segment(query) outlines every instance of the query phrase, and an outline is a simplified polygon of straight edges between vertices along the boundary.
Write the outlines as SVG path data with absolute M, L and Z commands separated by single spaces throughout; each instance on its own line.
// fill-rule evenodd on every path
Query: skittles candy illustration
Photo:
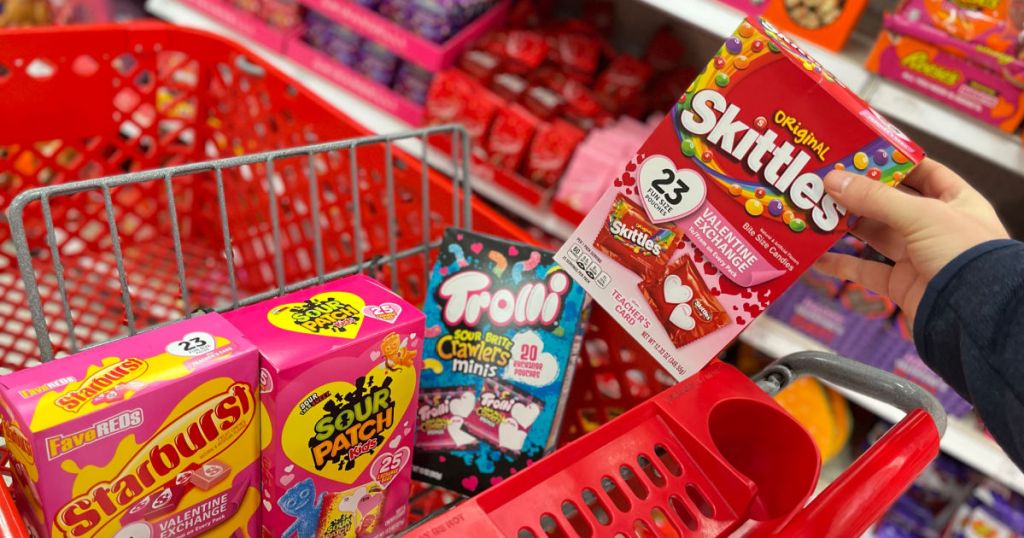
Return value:
M 747 20 L 729 37 L 628 164 L 620 185 L 609 189 L 555 257 L 558 262 L 650 353 L 678 380 L 697 372 L 800 276 L 813 262 L 845 233 L 849 216 L 846 209 L 824 191 L 824 176 L 833 169 L 843 169 L 895 186 L 924 156 L 920 148 L 843 85 L 809 55 L 763 20 Z

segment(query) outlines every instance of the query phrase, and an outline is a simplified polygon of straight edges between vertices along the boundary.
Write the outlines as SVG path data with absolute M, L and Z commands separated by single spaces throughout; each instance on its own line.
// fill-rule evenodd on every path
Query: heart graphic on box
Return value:
M 689 169 L 678 169 L 672 160 L 662 155 L 654 155 L 644 160 L 639 171 L 640 195 L 641 201 L 652 223 L 660 223 L 679 219 L 695 211 L 705 202 L 707 189 L 703 176 L 699 172 Z
M 409 447 L 402 447 L 394 451 L 378 455 L 374 460 L 373 464 L 370 469 L 370 475 L 381 487 L 386 489 L 390 484 L 400 473 L 410 460 L 411 452 Z
M 371 318 L 391 324 L 394 324 L 402 312 L 401 306 L 397 304 L 389 302 L 385 302 L 378 305 L 368 305 L 362 308 L 363 314 Z
M 364 308 L 366 304 L 362 298 L 352 293 L 331 291 L 317 294 L 302 302 L 288 303 L 276 306 L 267 313 L 268 321 L 276 327 L 290 332 L 347 339 L 354 339 L 358 334 L 364 320 Z
M 332 381 L 319 386 L 305 394 L 299 394 L 281 432 L 280 442 L 285 455 L 297 466 L 311 473 L 333 481 L 350 484 L 355 483 L 391 439 L 410 405 L 417 384 L 418 372 L 415 368 L 388 369 L 378 363 L 363 376 L 354 376 L 362 380 L 361 388 L 345 381 Z M 316 401 L 311 407 L 300 409 L 299 402 Z M 325 399 L 324 394 L 332 395 Z

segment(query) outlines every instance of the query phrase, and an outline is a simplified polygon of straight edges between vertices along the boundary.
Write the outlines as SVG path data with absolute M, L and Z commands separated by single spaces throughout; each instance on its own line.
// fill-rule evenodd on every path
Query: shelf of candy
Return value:
M 474 177 L 497 184 L 515 196 L 543 211 L 548 209 L 571 162 L 585 172 L 584 160 L 594 156 L 594 152 L 579 153 L 580 147 L 605 147 L 610 140 L 623 140 L 635 147 L 615 148 L 626 155 L 613 166 L 618 169 L 649 131 L 639 119 L 669 109 L 696 72 L 679 61 L 685 47 L 667 27 L 657 33 L 642 58 L 615 50 L 609 39 L 614 30 L 606 2 L 588 3 L 582 16 L 542 24 L 536 21 L 537 7 L 513 10 L 508 28 L 487 34 L 457 60 L 457 67 L 437 74 L 426 103 L 426 122 L 433 124 L 456 122 L 466 125 L 472 139 L 474 156 Z M 580 186 L 578 179 L 567 186 L 559 208 L 577 223 L 586 207 L 565 202 L 572 199 L 572 187 L 603 190 L 608 184 Z M 607 162 L 609 155 L 599 155 L 600 160 Z M 597 176 L 612 179 L 613 173 Z M 534 6 L 528 1 L 516 5 Z M 604 170 L 598 164 L 591 171 Z
M 1015 131 L 1024 117 L 1024 61 L 1016 57 L 1020 51 L 1018 37 L 1020 28 L 1010 20 L 1010 0 L 996 0 L 968 9 L 951 1 L 904 0 L 895 12 L 885 14 L 884 27 L 866 64 L 869 70 L 1007 132 Z
M 343 24 L 356 34 L 378 44 L 392 54 L 434 72 L 452 65 L 456 57 L 480 35 L 501 24 L 512 0 L 301 0 L 301 3 L 319 12 L 339 24 Z
M 421 123 L 423 118 L 423 105 L 433 74 L 416 64 L 403 60 L 376 42 L 364 38 L 349 28 L 311 9 L 306 9 L 303 15 L 303 30 L 289 38 L 285 52 L 288 57 L 318 74 L 409 123 L 415 125 Z
M 954 458 L 940 454 L 874 527 L 875 538 L 1015 538 L 1024 535 L 1024 498 L 989 478 L 985 477 Z M 877 439 L 888 426 L 880 422 L 868 435 L 869 439 Z
M 924 364 L 918 356 L 913 343 L 912 330 L 905 317 L 891 300 L 854 283 L 842 282 L 811 269 L 771 306 L 766 313 L 771 316 L 811 337 L 837 353 L 907 378 L 933 393 L 952 416 L 964 416 L 972 407 Z M 833 249 L 852 254 L 863 254 L 864 245 L 848 235 Z
M 776 27 L 791 35 L 796 35 L 834 51 L 840 51 L 847 42 L 869 0 L 720 0 L 724 3 L 740 10 L 749 15 L 764 17 L 771 21 Z
M 180 0 L 185 4 L 211 18 L 247 38 L 274 52 L 280 53 L 284 51 L 288 37 L 292 32 L 297 31 L 300 21 L 299 6 L 297 0 Z

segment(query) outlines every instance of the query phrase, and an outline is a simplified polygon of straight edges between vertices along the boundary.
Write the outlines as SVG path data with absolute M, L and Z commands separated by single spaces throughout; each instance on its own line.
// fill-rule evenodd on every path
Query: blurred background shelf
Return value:
M 946 433 L 941 444 L 942 450 L 986 475 L 999 481 L 1020 494 L 1024 494 L 1024 475 L 998 446 L 979 429 L 976 424 L 970 421 L 950 417 Z M 775 359 L 794 352 L 809 350 L 830 351 L 819 342 L 768 316 L 761 316 L 753 322 L 749 328 L 741 334 L 740 340 Z M 902 418 L 903 412 L 883 402 L 836 387 L 846 398 L 887 421 L 895 423 Z
M 863 66 L 868 50 L 864 43 L 852 39 L 842 53 L 835 53 L 806 42 L 801 43 L 810 53 L 843 82 L 879 111 L 893 119 L 915 125 L 922 131 L 1018 175 L 1024 171 L 1024 150 L 1018 137 L 1004 133 L 886 80 L 882 79 L 866 70 Z M 720 38 L 730 35 L 744 17 L 740 11 L 714 0 L 639 0 L 644 3 L 689 24 L 702 29 Z

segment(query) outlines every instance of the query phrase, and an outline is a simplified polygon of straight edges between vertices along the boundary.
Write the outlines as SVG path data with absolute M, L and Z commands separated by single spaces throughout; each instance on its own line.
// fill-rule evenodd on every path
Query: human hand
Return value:
M 851 213 L 861 217 L 850 231 L 895 263 L 889 264 L 836 253 L 826 253 L 815 265 L 816 269 L 839 278 L 856 282 L 895 301 L 912 321 L 929 281 L 947 264 L 960 254 L 977 245 L 990 240 L 1009 238 L 990 203 L 959 176 L 938 162 L 927 158 L 911 172 L 900 187 L 892 188 L 864 176 L 837 170 L 830 172 L 825 179 L 825 190 Z

